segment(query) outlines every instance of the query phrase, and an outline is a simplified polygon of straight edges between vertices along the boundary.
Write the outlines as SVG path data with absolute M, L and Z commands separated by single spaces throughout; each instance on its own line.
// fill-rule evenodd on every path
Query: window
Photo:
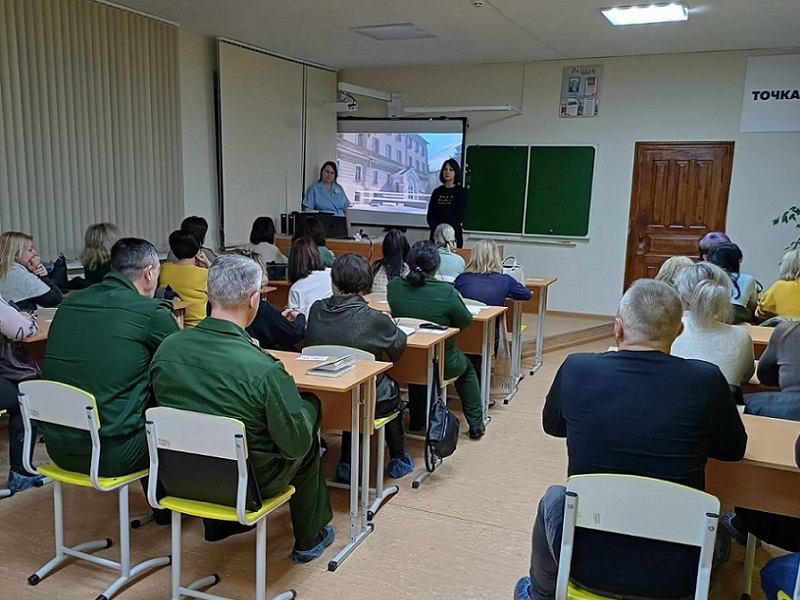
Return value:
M 354 194 L 354 203 L 358 204 L 359 203 L 360 203 L 361 196 L 361 192 L 359 191 L 355 191 Z
M 412 167 L 413 165 L 413 159 L 411 156 L 407 156 L 407 166 Z
M 398 133 L 399 134 L 395 134 L 395 141 L 402 141 L 402 135 Z
M 387 143 L 385 150 L 385 154 L 387 158 L 391 160 L 392 156 L 392 146 L 388 144 Z
M 361 181 L 362 179 L 362 166 L 360 165 L 355 165 L 355 171 L 354 180 L 357 181 Z
M 361 147 L 365 146 L 364 145 L 364 134 L 358 134 L 357 137 L 357 145 Z
M 411 139 L 409 138 L 406 139 L 406 144 L 407 148 L 411 148 L 413 143 Z
M 396 153 L 396 162 L 401 163 L 402 163 L 402 152 L 399 150 L 397 150 Z
M 372 183 L 374 184 L 378 184 L 379 173 L 377 170 L 373 170 L 372 177 Z
M 380 151 L 380 143 L 378 139 L 377 138 L 373 138 L 372 149 L 374 152 L 379 153 Z

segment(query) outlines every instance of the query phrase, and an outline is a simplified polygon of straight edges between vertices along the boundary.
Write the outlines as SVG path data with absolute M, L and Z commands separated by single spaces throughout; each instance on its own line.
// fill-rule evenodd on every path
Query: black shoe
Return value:
M 209 542 L 215 542 L 223 540 L 233 535 L 247 532 L 255 528 L 255 526 L 242 525 L 241 523 L 233 521 L 221 521 L 208 519 L 204 519 L 204 539 Z
M 472 440 L 477 440 L 483 437 L 485 433 L 485 426 L 481 426 L 477 428 L 469 428 L 469 438 Z

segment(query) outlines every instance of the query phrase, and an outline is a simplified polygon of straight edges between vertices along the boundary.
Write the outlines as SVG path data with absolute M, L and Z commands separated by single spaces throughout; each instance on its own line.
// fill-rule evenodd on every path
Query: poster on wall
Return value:
M 602 71 L 602 66 L 576 66 L 574 67 L 564 67 L 561 92 L 560 117 L 564 118 L 593 117 L 597 116 L 599 108 L 598 98 Z
M 740 131 L 745 132 L 785 132 L 800 131 L 800 55 L 748 57 Z

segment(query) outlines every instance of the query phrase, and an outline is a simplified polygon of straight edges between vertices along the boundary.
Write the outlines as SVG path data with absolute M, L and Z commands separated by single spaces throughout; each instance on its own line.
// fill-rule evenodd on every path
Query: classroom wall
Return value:
M 219 245 L 218 185 L 217 181 L 216 144 L 213 85 L 213 73 L 216 68 L 216 39 L 180 29 L 178 38 L 179 48 L 180 94 L 183 164 L 184 216 L 197 215 L 205 217 L 209 223 L 206 245 L 215 249 Z
M 511 104 L 522 108 L 524 115 L 510 117 L 503 113 L 471 113 L 466 144 L 591 144 L 598 145 L 588 239 L 566 248 L 505 241 L 506 253 L 518 256 L 529 276 L 556 276 L 559 280 L 551 289 L 549 309 L 584 313 L 613 314 L 622 293 L 633 166 L 634 144 L 638 141 L 735 141 L 735 152 L 726 231 L 742 248 L 745 256 L 742 270 L 754 274 L 766 287 L 775 280 L 782 251 L 798 232 L 788 227 L 772 227 L 772 218 L 799 201 L 800 175 L 796 160 L 800 153 L 800 133 L 739 133 L 739 127 L 747 57 L 756 53 L 732 52 L 618 58 L 582 61 L 343 70 L 338 80 L 403 94 L 405 106 Z M 565 120 L 558 117 L 560 88 L 563 66 L 603 65 L 598 118 Z M 385 104 L 359 99 L 359 116 L 385 117 Z M 785 54 L 792 51 L 778 50 L 759 54 Z

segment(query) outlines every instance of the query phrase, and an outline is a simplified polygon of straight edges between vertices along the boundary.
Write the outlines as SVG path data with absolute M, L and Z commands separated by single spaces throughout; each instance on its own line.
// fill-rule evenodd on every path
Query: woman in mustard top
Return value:
M 178 261 L 174 263 L 166 262 L 162 265 L 159 280 L 159 287 L 169 286 L 185 302 L 190 303 L 185 312 L 184 327 L 193 327 L 206 317 L 207 301 L 207 275 L 210 264 L 203 251 L 199 241 L 195 235 L 187 231 L 177 230 L 170 234 L 169 239 L 170 249 Z M 201 263 L 205 266 L 196 266 Z
M 776 316 L 800 318 L 800 265 L 800 248 L 787 252 L 782 258 L 779 278 L 763 295 L 756 310 L 756 317 L 759 322 Z

